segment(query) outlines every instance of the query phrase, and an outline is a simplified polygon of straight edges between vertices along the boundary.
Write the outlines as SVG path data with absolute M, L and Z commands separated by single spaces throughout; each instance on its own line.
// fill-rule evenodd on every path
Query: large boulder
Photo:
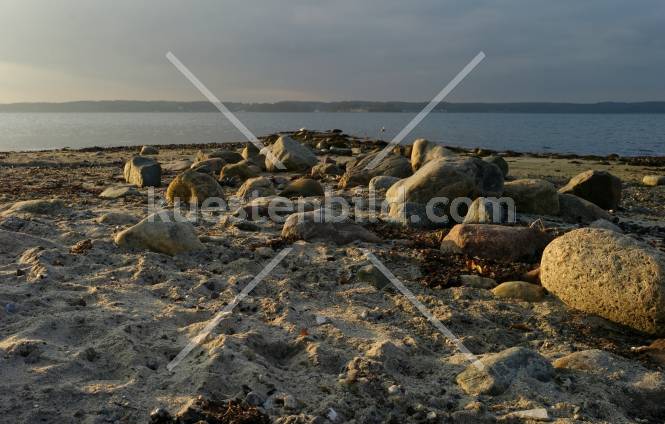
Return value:
M 320 163 L 312 167 L 310 175 L 316 178 L 322 178 L 332 176 L 338 176 L 344 173 L 342 169 L 335 163 Z
M 324 196 L 324 188 L 318 181 L 310 178 L 300 178 L 289 183 L 279 194 L 282 197 L 288 198 L 297 197 Z
M 361 241 L 375 243 L 382 241 L 378 236 L 347 218 L 343 219 L 335 215 L 331 210 L 322 208 L 308 212 L 296 213 L 289 216 L 284 224 L 281 234 L 282 238 L 289 240 L 296 240 L 315 241 L 332 242 L 338 245 L 347 244 L 356 241 Z
M 529 261 L 535 259 L 550 240 L 550 235 L 536 228 L 481 224 L 459 224 L 454 226 L 442 242 L 441 249 L 446 252 L 455 253 L 463 253 L 470 256 L 509 262 L 521 260 Z
M 380 191 L 384 191 L 388 190 L 391 186 L 401 179 L 397 177 L 385 176 L 376 176 L 370 180 L 368 185 L 370 192 L 375 191 L 373 192 Z
M 497 155 L 491 155 L 493 156 L 488 156 L 482 159 L 485 161 L 494 164 L 500 168 L 504 176 L 504 178 L 508 176 L 509 172 L 509 165 L 506 160 L 502 157 Z
M 241 186 L 236 194 L 238 198 L 245 200 L 273 195 L 276 193 L 273 183 L 268 177 L 256 177 L 247 179 Z
M 448 149 L 440 145 L 432 143 L 425 139 L 416 139 L 411 150 L 411 165 L 414 172 L 421 168 L 425 164 L 431 160 L 455 156 L 455 153 Z
M 548 360 L 535 351 L 522 347 L 513 347 L 500 352 L 483 357 L 480 361 L 482 365 L 473 363 L 457 376 L 456 381 L 467 394 L 474 395 L 499 395 L 506 391 L 516 380 L 533 379 L 541 381 L 550 381 L 554 376 L 554 370 Z
M 519 213 L 549 215 L 557 215 L 559 212 L 559 195 L 554 185 L 547 181 L 540 179 L 521 179 L 505 183 L 503 196 L 514 199 L 516 210 Z
M 157 147 L 153 146 L 146 145 L 141 147 L 140 155 L 144 156 L 157 155 L 159 154 L 159 150 Z
M 465 224 L 497 224 L 514 223 L 516 219 L 514 210 L 511 210 L 511 205 L 500 199 L 479 197 L 474 200 L 469 207 L 463 222 Z
M 187 222 L 177 222 L 173 213 L 164 211 L 163 212 L 154 214 L 146 218 L 135 225 L 117 234 L 114 239 L 115 244 L 123 248 L 128 248 L 145 249 L 164 254 L 173 255 L 203 249 L 204 245 L 200 241 L 197 236 L 193 225 Z
M 571 194 L 567 194 L 559 193 L 559 214 L 561 218 L 568 222 L 575 223 L 580 223 L 587 224 L 600 219 L 610 220 L 611 218 L 608 212 L 593 203 Z
M 124 169 L 124 177 L 126 182 L 141 187 L 146 187 L 150 186 L 157 187 L 161 186 L 161 166 L 157 161 L 147 156 L 136 156 L 126 162 Z
M 174 204 L 177 200 L 184 203 L 195 203 L 200 205 L 208 199 L 214 199 L 223 202 L 224 197 L 222 188 L 214 177 L 208 174 L 198 172 L 193 170 L 189 170 L 177 176 L 169 185 L 166 191 L 166 199 L 170 204 Z
M 228 163 L 221 158 L 212 158 L 197 162 L 191 165 L 191 169 L 201 173 L 205 173 L 216 176 L 220 173 L 222 168 Z
M 394 203 L 390 204 L 388 216 L 392 222 L 410 228 L 436 228 L 444 226 L 449 222 L 444 210 L 433 208 L 428 212 L 426 205 L 410 202 L 403 203 Z
M 589 170 L 574 177 L 568 182 L 568 184 L 559 190 L 562 193 L 573 194 L 591 202 L 606 210 L 617 209 L 620 203 L 622 195 L 622 183 L 620 179 L 606 171 Z
M 349 188 L 359 186 L 367 186 L 371 179 L 376 176 L 390 176 L 400 178 L 405 178 L 412 174 L 411 167 L 409 160 L 402 156 L 393 154 L 387 154 L 373 169 L 367 169 L 367 167 L 381 152 L 375 152 L 364 156 L 356 160 L 348 162 L 346 166 L 346 171 L 339 182 L 340 188 Z
M 650 334 L 665 335 L 665 254 L 649 246 L 630 237 L 607 230 L 584 228 L 572 231 L 556 239 L 546 247 L 542 256 L 540 276 L 542 285 L 568 305 L 584 312 L 595 314 L 607 319 Z
M 386 194 L 386 200 L 390 203 L 412 202 L 426 204 L 434 197 L 445 197 L 452 200 L 458 197 L 500 196 L 503 191 L 503 176 L 500 169 L 495 165 L 485 162 L 478 158 L 468 158 L 456 157 L 452 158 L 435 159 L 427 163 L 411 176 L 403 179 L 392 185 Z
M 266 156 L 265 165 L 267 170 L 271 172 L 280 171 L 276 162 L 271 159 L 275 158 L 281 162 L 284 166 L 286 171 L 293 171 L 300 172 L 305 171 L 317 164 L 318 160 L 313 151 L 308 147 L 299 143 L 288 136 L 280 136 L 276 142 L 269 148 L 269 152 Z

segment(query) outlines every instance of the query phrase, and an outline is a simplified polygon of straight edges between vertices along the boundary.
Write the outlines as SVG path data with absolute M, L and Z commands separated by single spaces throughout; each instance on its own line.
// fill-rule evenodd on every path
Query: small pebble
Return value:
M 10 314 L 16 313 L 18 310 L 18 305 L 14 303 L 10 302 L 5 305 L 5 311 Z
M 400 393 L 400 386 L 396 385 L 391 385 L 388 389 L 388 393 L 391 395 L 396 395 Z

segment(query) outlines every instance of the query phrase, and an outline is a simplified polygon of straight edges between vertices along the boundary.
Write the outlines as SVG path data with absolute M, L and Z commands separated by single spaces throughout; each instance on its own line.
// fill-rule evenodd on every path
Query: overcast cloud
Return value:
M 230 101 L 321 100 L 429 100 L 481 49 L 487 58 L 453 94 L 449 101 L 571 101 L 575 102 L 665 100 L 665 3 L 661 0 L 624 1 L 614 0 L 515 0 L 493 1 L 453 0 L 398 1 L 392 0 L 278 1 L 274 0 L 202 1 L 157 0 L 151 1 L 46 1 L 0 0 L 0 102 L 100 99 L 203 100 L 163 56 L 172 51 L 222 99 Z

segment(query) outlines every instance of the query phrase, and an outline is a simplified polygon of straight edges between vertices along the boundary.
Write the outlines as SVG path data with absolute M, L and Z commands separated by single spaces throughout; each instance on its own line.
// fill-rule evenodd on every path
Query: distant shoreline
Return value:
M 533 102 L 499 103 L 442 103 L 433 110 L 437 113 L 483 113 L 574 114 L 665 114 L 665 100 L 644 102 L 561 103 Z M 196 113 L 219 112 L 211 103 L 203 101 L 187 102 L 165 101 L 119 101 L 79 101 L 59 103 L 22 103 L 0 104 L 0 113 Z M 272 103 L 249 103 L 229 102 L 224 104 L 233 112 L 300 113 L 416 113 L 426 107 L 426 102 L 380 102 L 358 101 L 326 102 L 285 101 Z

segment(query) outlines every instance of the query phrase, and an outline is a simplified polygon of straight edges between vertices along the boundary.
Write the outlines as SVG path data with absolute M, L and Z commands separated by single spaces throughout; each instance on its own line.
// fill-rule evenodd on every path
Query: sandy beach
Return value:
M 117 236 L 150 215 L 149 190 L 165 199 L 170 182 L 212 151 L 242 152 L 246 144 L 159 146 L 149 157 L 162 167 L 159 187 L 138 187 L 127 182 L 122 167 L 142 150 L 138 147 L 0 153 L 0 414 L 2 422 L 61 423 L 223 423 L 540 422 L 660 423 L 665 417 L 665 348 L 660 333 L 587 312 L 555 289 L 555 278 L 545 288 L 535 270 L 546 265 L 542 245 L 533 256 L 509 260 L 442 248 L 442 239 L 450 237 L 452 225 L 429 227 L 400 225 L 383 216 L 378 222 L 356 224 L 372 235 L 341 243 L 326 239 L 284 236 L 282 222 L 240 219 L 230 210 L 191 224 L 201 248 L 172 255 L 150 248 L 122 245 Z M 637 242 L 647 258 L 656 258 L 652 274 L 664 287 L 665 281 L 657 258 L 665 252 L 665 185 L 645 186 L 646 175 L 665 175 L 663 158 L 639 159 L 522 154 L 455 149 L 455 158 L 502 156 L 510 169 L 501 187 L 529 179 L 546 180 L 558 190 L 584 170 L 607 171 L 622 181 L 620 206 L 602 213 L 623 235 L 607 230 L 592 230 Z M 265 176 L 271 193 L 277 193 L 302 176 L 311 177 L 327 191 L 343 198 L 368 197 L 368 184 L 341 184 L 358 159 L 381 150 L 385 143 L 365 142 L 340 133 L 298 132 L 289 135 L 316 156 L 316 162 L 330 164 L 312 176 L 311 168 L 274 173 L 248 162 L 255 178 Z M 177 354 L 285 248 L 293 249 L 174 369 L 166 369 Z M 591 224 L 562 218 L 558 213 L 523 213 L 518 203 L 516 228 L 541 227 L 551 242 Z M 376 257 L 457 340 L 451 340 L 373 266 L 367 252 Z M 249 177 L 220 177 L 219 169 L 200 170 L 218 181 L 223 198 L 244 205 L 237 192 Z M 477 375 L 458 343 L 490 368 L 498 362 L 509 368 L 508 375 Z M 503 295 L 495 286 L 521 280 L 535 296 Z M 412 164 L 413 149 L 401 147 L 393 158 Z M 294 189 L 290 197 L 307 202 L 322 196 Z M 209 167 L 234 164 L 230 156 Z M 277 135 L 262 139 L 274 147 Z

